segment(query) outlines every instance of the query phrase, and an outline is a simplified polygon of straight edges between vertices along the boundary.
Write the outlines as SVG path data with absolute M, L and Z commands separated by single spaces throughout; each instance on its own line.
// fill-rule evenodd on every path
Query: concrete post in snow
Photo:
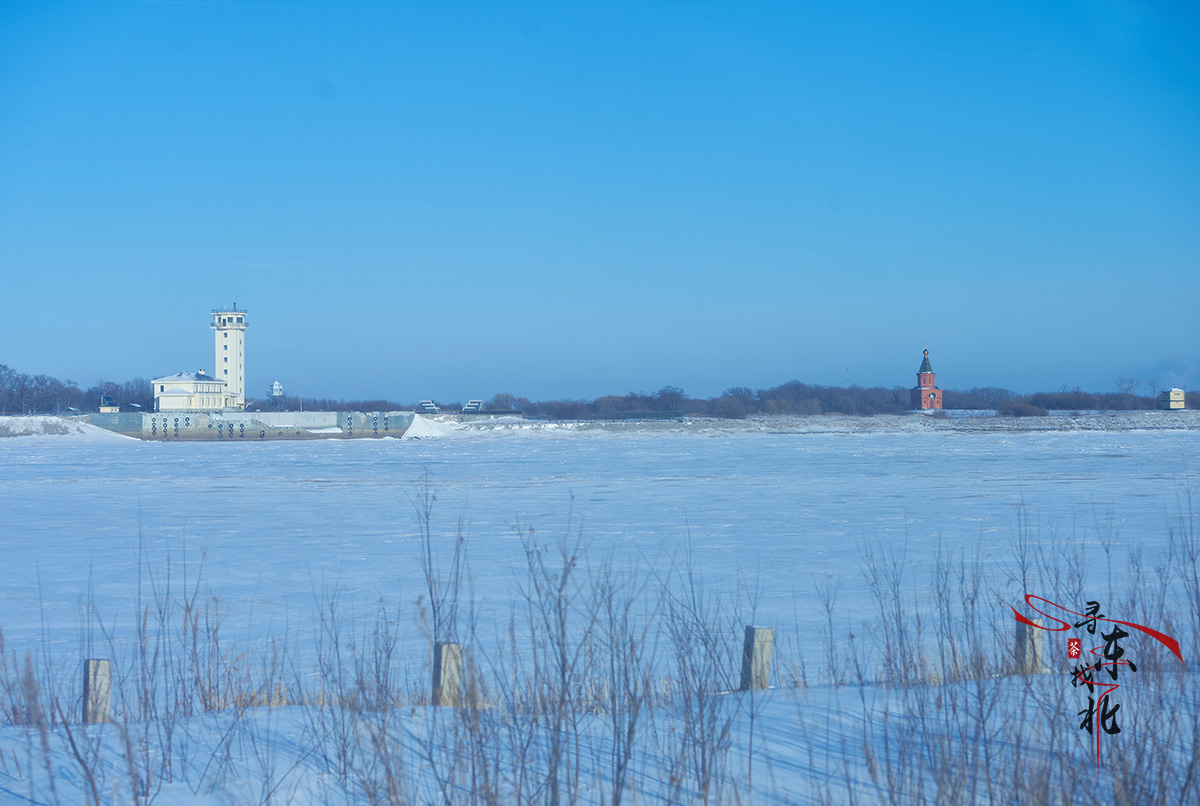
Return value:
M 1032 627 L 1020 622 L 1016 622 L 1016 650 L 1015 654 L 1017 674 L 1024 675 L 1044 673 L 1043 659 L 1044 637 L 1044 630 L 1040 628 L 1043 623 L 1043 619 L 1031 619 L 1038 627 Z
M 86 659 L 83 664 L 83 721 L 87 724 L 106 723 L 110 721 L 111 678 L 111 666 L 109 660 L 95 659 Z
M 461 704 L 462 664 L 462 656 L 461 643 L 435 643 L 433 678 L 433 704 L 441 706 L 457 706 Z
M 744 691 L 749 690 L 765 689 L 769 687 L 773 632 L 771 628 L 747 626 L 745 630 L 742 671 L 740 689 Z

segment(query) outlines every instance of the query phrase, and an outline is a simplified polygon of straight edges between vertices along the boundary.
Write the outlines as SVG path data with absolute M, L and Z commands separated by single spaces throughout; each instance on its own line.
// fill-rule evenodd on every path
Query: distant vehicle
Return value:
M 434 402 L 430 400 L 423 400 L 418 402 L 418 407 L 422 413 L 435 414 L 440 412 L 440 408 L 434 404 Z
M 467 404 L 462 409 L 462 413 L 477 413 L 482 409 L 483 401 L 479 400 L 469 400 Z

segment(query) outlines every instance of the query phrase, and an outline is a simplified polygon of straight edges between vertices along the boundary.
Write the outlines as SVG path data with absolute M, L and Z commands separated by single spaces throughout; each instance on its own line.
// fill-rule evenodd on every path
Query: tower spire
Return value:
M 924 351 L 924 355 L 922 363 L 918 371 L 918 374 L 927 373 L 933 374 L 933 370 L 928 356 L 929 352 L 927 348 Z

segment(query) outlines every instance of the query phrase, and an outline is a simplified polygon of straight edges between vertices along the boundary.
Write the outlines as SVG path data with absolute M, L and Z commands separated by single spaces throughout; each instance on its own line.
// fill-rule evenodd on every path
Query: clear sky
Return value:
M 179 0 L 2 0 L 0 13 L 0 364 L 86 383 L 212 367 L 211 308 L 235 304 L 250 311 L 246 382 L 255 395 L 276 379 L 307 396 L 468 399 L 503 391 L 536 399 L 589 397 L 677 385 L 698 396 L 786 382 L 911 386 L 926 345 L 942 386 L 1111 391 L 1118 375 L 1200 386 L 1200 11 L 1195 1 L 1031 0 L 1024 2 L 745 2 L 714 0 L 422 0 Z

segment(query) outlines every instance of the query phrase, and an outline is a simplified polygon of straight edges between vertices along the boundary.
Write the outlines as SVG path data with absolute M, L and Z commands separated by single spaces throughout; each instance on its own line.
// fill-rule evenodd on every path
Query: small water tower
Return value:
M 268 391 L 269 407 L 271 411 L 283 411 L 284 390 L 283 384 L 276 380 L 271 385 Z

